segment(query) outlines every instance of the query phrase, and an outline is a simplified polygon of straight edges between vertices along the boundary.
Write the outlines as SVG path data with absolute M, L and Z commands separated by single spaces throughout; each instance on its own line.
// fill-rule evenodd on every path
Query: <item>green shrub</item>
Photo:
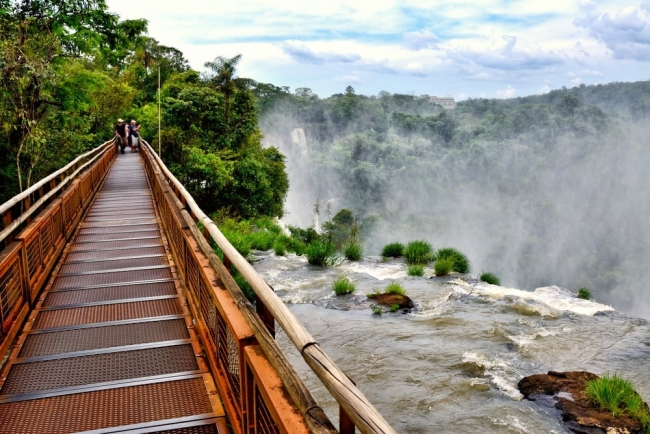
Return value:
M 344 295 L 353 293 L 355 291 L 355 287 L 352 281 L 351 281 L 346 277 L 339 277 L 334 281 L 333 285 L 333 289 L 336 295 Z
M 485 272 L 480 275 L 479 280 L 493 285 L 500 285 L 500 281 L 498 277 L 495 275 L 489 272 Z
M 381 256 L 386 258 L 391 257 L 395 258 L 403 256 L 404 247 L 403 243 L 395 242 L 385 245 L 382 250 Z
M 592 294 L 590 289 L 585 287 L 583 287 L 579 289 L 577 296 L 579 298 L 587 300 L 591 300 L 592 298 Z
M 345 258 L 351 261 L 359 261 L 362 257 L 362 249 L 360 245 L 358 244 L 351 244 L 346 247 L 344 251 Z
M 396 282 L 392 282 L 385 288 L 384 293 L 387 294 L 405 295 L 406 291 L 403 287 L 403 286 Z
M 294 252 L 296 255 L 301 256 L 304 254 L 306 247 L 304 243 L 300 240 L 299 239 L 291 238 L 291 240 L 288 245 L 288 250 Z
M 277 239 L 274 244 L 273 248 L 275 255 L 280 256 L 285 256 L 286 252 L 286 248 L 285 243 L 281 240 Z
M 435 260 L 446 259 L 452 259 L 452 270 L 461 273 L 466 274 L 471 271 L 470 263 L 467 257 L 462 253 L 455 249 L 450 247 L 446 247 L 438 250 L 435 255 Z
M 380 315 L 383 313 L 383 309 L 382 307 L 377 305 L 373 305 L 372 307 L 371 305 L 371 309 L 373 313 L 373 314 Z
M 243 257 L 247 257 L 250 253 L 252 248 L 251 243 L 247 236 L 239 232 L 231 231 L 222 231 L 224 235 L 232 245 Z
M 450 258 L 445 258 L 441 259 L 437 259 L 434 264 L 434 271 L 436 276 L 444 276 L 449 274 L 453 269 L 453 260 Z
M 273 247 L 275 239 L 278 235 L 265 229 L 260 229 L 249 234 L 248 237 L 251 243 L 252 249 L 264 251 L 268 251 Z
M 431 258 L 431 254 L 432 250 L 431 245 L 427 242 L 423 240 L 411 241 L 413 242 L 408 243 L 404 251 L 404 255 L 406 259 L 407 264 L 425 264 L 429 262 Z
M 619 416 L 625 413 L 638 420 L 643 424 L 647 433 L 650 423 L 650 415 L 647 408 L 643 403 L 642 399 L 635 391 L 630 382 L 615 374 L 606 374 L 601 377 L 587 382 L 585 393 L 589 399 L 603 410 L 610 411 L 613 416 Z
M 414 264 L 408 266 L 407 273 L 410 276 L 423 276 L 424 274 L 424 266 L 420 264 Z
M 335 247 L 329 243 L 323 243 L 319 241 L 314 241 L 306 247 L 305 253 L 310 265 L 327 266 L 333 266 L 339 264 L 339 259 L 337 256 Z
M 390 306 L 390 312 L 394 312 L 398 310 L 400 309 L 398 308 L 400 308 L 398 304 L 395 304 Z
M 251 286 L 239 272 L 232 266 L 233 271 L 232 275 L 234 280 L 245 295 L 249 301 L 254 302 L 255 300 L 255 293 Z

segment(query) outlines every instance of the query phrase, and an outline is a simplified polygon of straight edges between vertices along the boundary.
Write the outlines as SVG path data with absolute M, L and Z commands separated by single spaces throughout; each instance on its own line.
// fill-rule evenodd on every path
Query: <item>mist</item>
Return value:
M 328 204 L 332 215 L 346 207 L 363 219 L 371 216 L 374 223 L 364 237 L 364 255 L 378 255 L 385 244 L 396 241 L 428 240 L 435 248 L 450 246 L 459 249 L 471 259 L 473 276 L 488 271 L 498 275 L 503 285 L 528 290 L 555 284 L 575 292 L 581 287 L 591 288 L 595 301 L 612 305 L 617 310 L 650 318 L 650 297 L 645 287 L 650 277 L 650 234 L 647 217 L 650 212 L 650 135 L 644 123 L 627 112 L 607 113 L 596 107 L 578 101 L 570 114 L 556 115 L 552 110 L 561 109 L 562 99 L 546 104 L 519 104 L 503 110 L 492 109 L 478 115 L 468 110 L 445 114 L 438 108 L 410 112 L 411 119 L 423 119 L 422 125 L 453 116 L 456 127 L 452 138 L 429 130 L 400 128 L 400 118 L 392 114 L 399 109 L 386 110 L 390 123 L 383 128 L 359 128 L 370 116 L 365 109 L 352 127 L 333 120 L 331 104 L 324 106 L 320 123 L 278 105 L 263 115 L 260 122 L 266 145 L 277 146 L 287 159 L 290 189 L 285 205 L 285 223 L 305 227 L 313 226 L 313 207 L 317 199 L 321 202 L 321 220 L 326 218 L 323 205 Z M 507 121 L 493 128 L 496 116 L 505 116 Z M 324 135 L 322 124 L 326 124 L 329 132 Z M 534 113 L 521 120 L 521 113 Z

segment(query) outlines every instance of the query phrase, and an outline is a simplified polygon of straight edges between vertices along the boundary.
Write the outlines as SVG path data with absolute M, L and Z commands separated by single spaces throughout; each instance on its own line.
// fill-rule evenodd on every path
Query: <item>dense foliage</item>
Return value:
M 0 204 L 82 153 L 113 137 L 113 129 L 117 117 L 135 119 L 142 124 L 141 134 L 157 149 L 161 146 L 164 161 L 206 212 L 248 218 L 259 216 L 281 216 L 288 187 L 284 156 L 275 147 L 263 148 L 258 127 L 256 99 L 250 89 L 255 81 L 237 76 L 236 66 L 242 56 L 230 58 L 218 57 L 206 64 L 210 72 L 203 76 L 189 68 L 180 50 L 162 45 L 146 35 L 147 20 L 119 20 L 118 16 L 107 11 L 104 0 L 21 1 L 2 1 L 0 13 L 0 122 L 4 133 L 0 138 Z M 161 80 L 162 134 L 158 137 L 158 76 Z
M 642 305 L 631 300 L 643 292 L 643 283 L 650 275 L 645 263 L 650 259 L 650 237 L 643 217 L 650 213 L 650 175 L 647 148 L 650 132 L 646 127 L 650 113 L 650 81 L 564 88 L 541 95 L 505 100 L 475 99 L 459 102 L 456 110 L 445 110 L 425 97 L 380 92 L 377 96 L 357 95 L 350 86 L 345 92 L 322 99 L 303 89 L 292 95 L 287 88 L 259 84 L 252 90 L 258 97 L 261 129 L 266 139 L 288 156 L 287 165 L 293 187 L 287 199 L 291 219 L 305 225 L 311 223 L 311 210 L 303 206 L 318 199 L 329 202 L 334 209 L 348 208 L 363 221 L 370 216 L 376 216 L 375 232 L 363 239 L 365 253 L 378 254 L 387 242 L 427 238 L 443 245 L 454 245 L 466 252 L 476 267 L 496 270 L 507 284 L 529 289 L 554 284 L 574 288 L 587 285 L 599 294 L 617 294 L 603 299 L 621 309 Z

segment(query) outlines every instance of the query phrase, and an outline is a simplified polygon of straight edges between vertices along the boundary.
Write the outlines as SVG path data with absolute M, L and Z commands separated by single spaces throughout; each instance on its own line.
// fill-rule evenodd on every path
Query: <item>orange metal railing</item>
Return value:
M 0 253 L 0 358 L 6 353 L 38 295 L 85 209 L 92 199 L 115 156 L 115 145 L 110 141 L 79 157 L 69 164 L 0 206 L 2 221 L 0 236 L 0 245 L 5 247 Z
M 274 331 L 276 320 L 313 370 L 340 405 L 339 432 L 346 434 L 355 432 L 355 426 L 363 433 L 395 433 L 390 426 L 349 379 L 327 356 L 299 322 L 248 263 L 223 236 L 147 143 L 143 141 L 142 148 L 146 169 L 181 280 L 184 284 L 206 352 L 206 357 L 215 375 L 224 404 L 235 432 L 240 433 L 274 432 L 283 433 L 316 432 L 331 433 L 336 431 L 304 386 L 291 367 L 287 368 L 275 359 L 285 357 L 272 348 L 275 344 L 269 333 Z M 255 309 L 244 299 L 229 273 L 232 263 L 253 288 L 257 296 Z M 223 264 L 214 254 L 212 246 L 218 246 L 224 255 Z M 202 232 L 196 226 L 196 221 L 204 226 Z

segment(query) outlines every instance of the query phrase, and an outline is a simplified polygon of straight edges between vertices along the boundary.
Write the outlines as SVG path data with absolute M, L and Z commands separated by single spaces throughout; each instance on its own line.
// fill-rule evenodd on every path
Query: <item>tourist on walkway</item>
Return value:
M 116 143 L 120 148 L 121 153 L 124 154 L 124 150 L 126 146 L 126 142 L 128 137 L 128 132 L 124 120 L 120 118 L 117 122 L 117 124 L 114 131 L 117 138 Z
M 131 146 L 132 152 L 136 152 L 136 148 L 139 149 L 140 142 L 139 133 L 140 125 L 136 125 L 136 121 L 135 120 L 131 120 L 129 127 L 128 125 L 129 133 L 129 138 Z

